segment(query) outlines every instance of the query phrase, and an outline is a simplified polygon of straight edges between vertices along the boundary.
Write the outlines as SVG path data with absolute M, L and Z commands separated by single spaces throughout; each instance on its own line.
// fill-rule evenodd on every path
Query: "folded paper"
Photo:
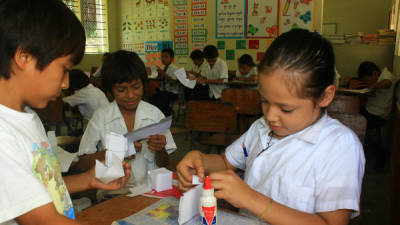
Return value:
M 124 170 L 122 164 L 122 160 L 115 154 L 111 151 L 106 151 L 106 164 L 104 164 L 96 159 L 95 174 L 96 178 L 100 180 L 104 183 L 109 183 L 119 178 L 124 176 Z
M 177 70 L 176 69 L 175 74 L 176 76 L 179 81 L 185 86 L 192 89 L 194 88 L 196 84 L 196 80 L 191 80 L 187 78 L 187 75 L 184 68 L 181 68 Z
M 183 224 L 189 221 L 200 213 L 199 204 L 202 191 L 202 186 L 204 185 L 198 185 L 193 188 L 185 192 L 181 198 L 180 197 L 179 208 L 179 213 L 178 220 L 179 224 Z
M 171 189 L 172 189 L 172 172 L 165 168 L 161 168 L 149 171 L 148 172 L 148 182 L 149 186 L 151 189 L 155 189 L 157 192 L 166 190 Z

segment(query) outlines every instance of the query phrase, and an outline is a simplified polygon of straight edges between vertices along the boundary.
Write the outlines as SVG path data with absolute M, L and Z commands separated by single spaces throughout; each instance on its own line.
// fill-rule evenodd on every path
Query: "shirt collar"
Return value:
M 114 121 L 114 120 L 123 119 L 123 117 L 119 109 L 119 107 L 116 101 L 115 100 L 109 104 L 112 106 L 110 112 L 111 116 L 106 118 L 109 119 L 104 122 L 109 123 L 110 123 Z M 145 119 L 151 119 L 150 113 L 148 113 L 145 109 L 143 101 L 141 100 L 139 103 L 136 111 L 135 120 L 136 122 L 136 118 Z

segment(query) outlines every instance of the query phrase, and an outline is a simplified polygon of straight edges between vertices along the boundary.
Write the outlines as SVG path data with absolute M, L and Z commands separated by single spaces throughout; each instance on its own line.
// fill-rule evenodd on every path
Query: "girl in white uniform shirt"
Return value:
M 257 70 L 256 65 L 253 60 L 251 56 L 247 54 L 243 54 L 238 60 L 238 69 L 236 72 L 236 78 L 237 80 L 248 81 L 257 81 L 258 79 L 258 74 Z
M 147 78 L 145 67 L 141 59 L 135 53 L 121 50 L 110 54 L 103 63 L 102 74 L 106 90 L 111 92 L 115 100 L 107 106 L 96 111 L 89 122 L 81 141 L 79 148 L 79 155 L 82 156 L 77 168 L 82 169 L 89 165 L 93 165 L 96 158 L 103 159 L 105 154 L 105 137 L 107 133 L 111 132 L 123 134 L 160 121 L 164 116 L 158 108 L 142 100 L 144 86 Z M 172 153 L 176 148 L 176 146 L 169 130 L 162 134 L 149 136 L 146 140 L 133 143 L 137 152 L 135 159 L 131 160 L 132 172 L 132 176 L 130 182 L 131 186 L 145 182 L 145 178 L 148 170 L 167 166 L 168 162 L 168 154 Z
M 334 75 L 334 56 L 331 44 L 319 34 L 300 29 L 296 29 L 281 35 L 271 44 L 259 66 L 259 90 L 262 100 L 263 117 L 253 123 L 249 130 L 231 145 L 220 155 L 207 155 L 195 150 L 187 154 L 177 167 L 179 186 L 184 191 L 192 187 L 191 181 L 194 170 L 203 181 L 205 174 L 209 174 L 216 197 L 224 199 L 248 214 L 257 217 L 265 223 L 276 225 L 283 224 L 348 224 L 350 218 L 359 215 L 359 201 L 365 161 L 362 146 L 357 137 L 352 131 L 336 120 L 329 117 L 325 110 L 335 96 Z M 245 171 L 243 180 L 235 174 L 234 169 L 241 169 Z

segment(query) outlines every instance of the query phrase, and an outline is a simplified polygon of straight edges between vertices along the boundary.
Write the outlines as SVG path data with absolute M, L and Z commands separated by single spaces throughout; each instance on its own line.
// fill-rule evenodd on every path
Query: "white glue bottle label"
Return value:
M 202 220 L 201 224 L 204 225 L 216 225 L 217 223 L 217 202 L 215 197 L 214 196 L 214 190 L 211 186 L 210 177 L 206 176 L 203 189 L 202 195 L 200 198 L 200 213 L 202 218 L 200 219 Z

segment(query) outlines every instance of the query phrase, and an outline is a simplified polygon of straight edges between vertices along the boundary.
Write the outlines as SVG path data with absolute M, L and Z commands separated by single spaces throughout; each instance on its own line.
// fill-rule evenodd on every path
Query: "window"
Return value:
M 63 0 L 68 7 L 74 12 L 81 21 L 84 27 L 86 36 L 86 46 L 85 53 L 104 53 L 109 51 L 108 36 L 108 27 L 107 4 L 107 0 Z

